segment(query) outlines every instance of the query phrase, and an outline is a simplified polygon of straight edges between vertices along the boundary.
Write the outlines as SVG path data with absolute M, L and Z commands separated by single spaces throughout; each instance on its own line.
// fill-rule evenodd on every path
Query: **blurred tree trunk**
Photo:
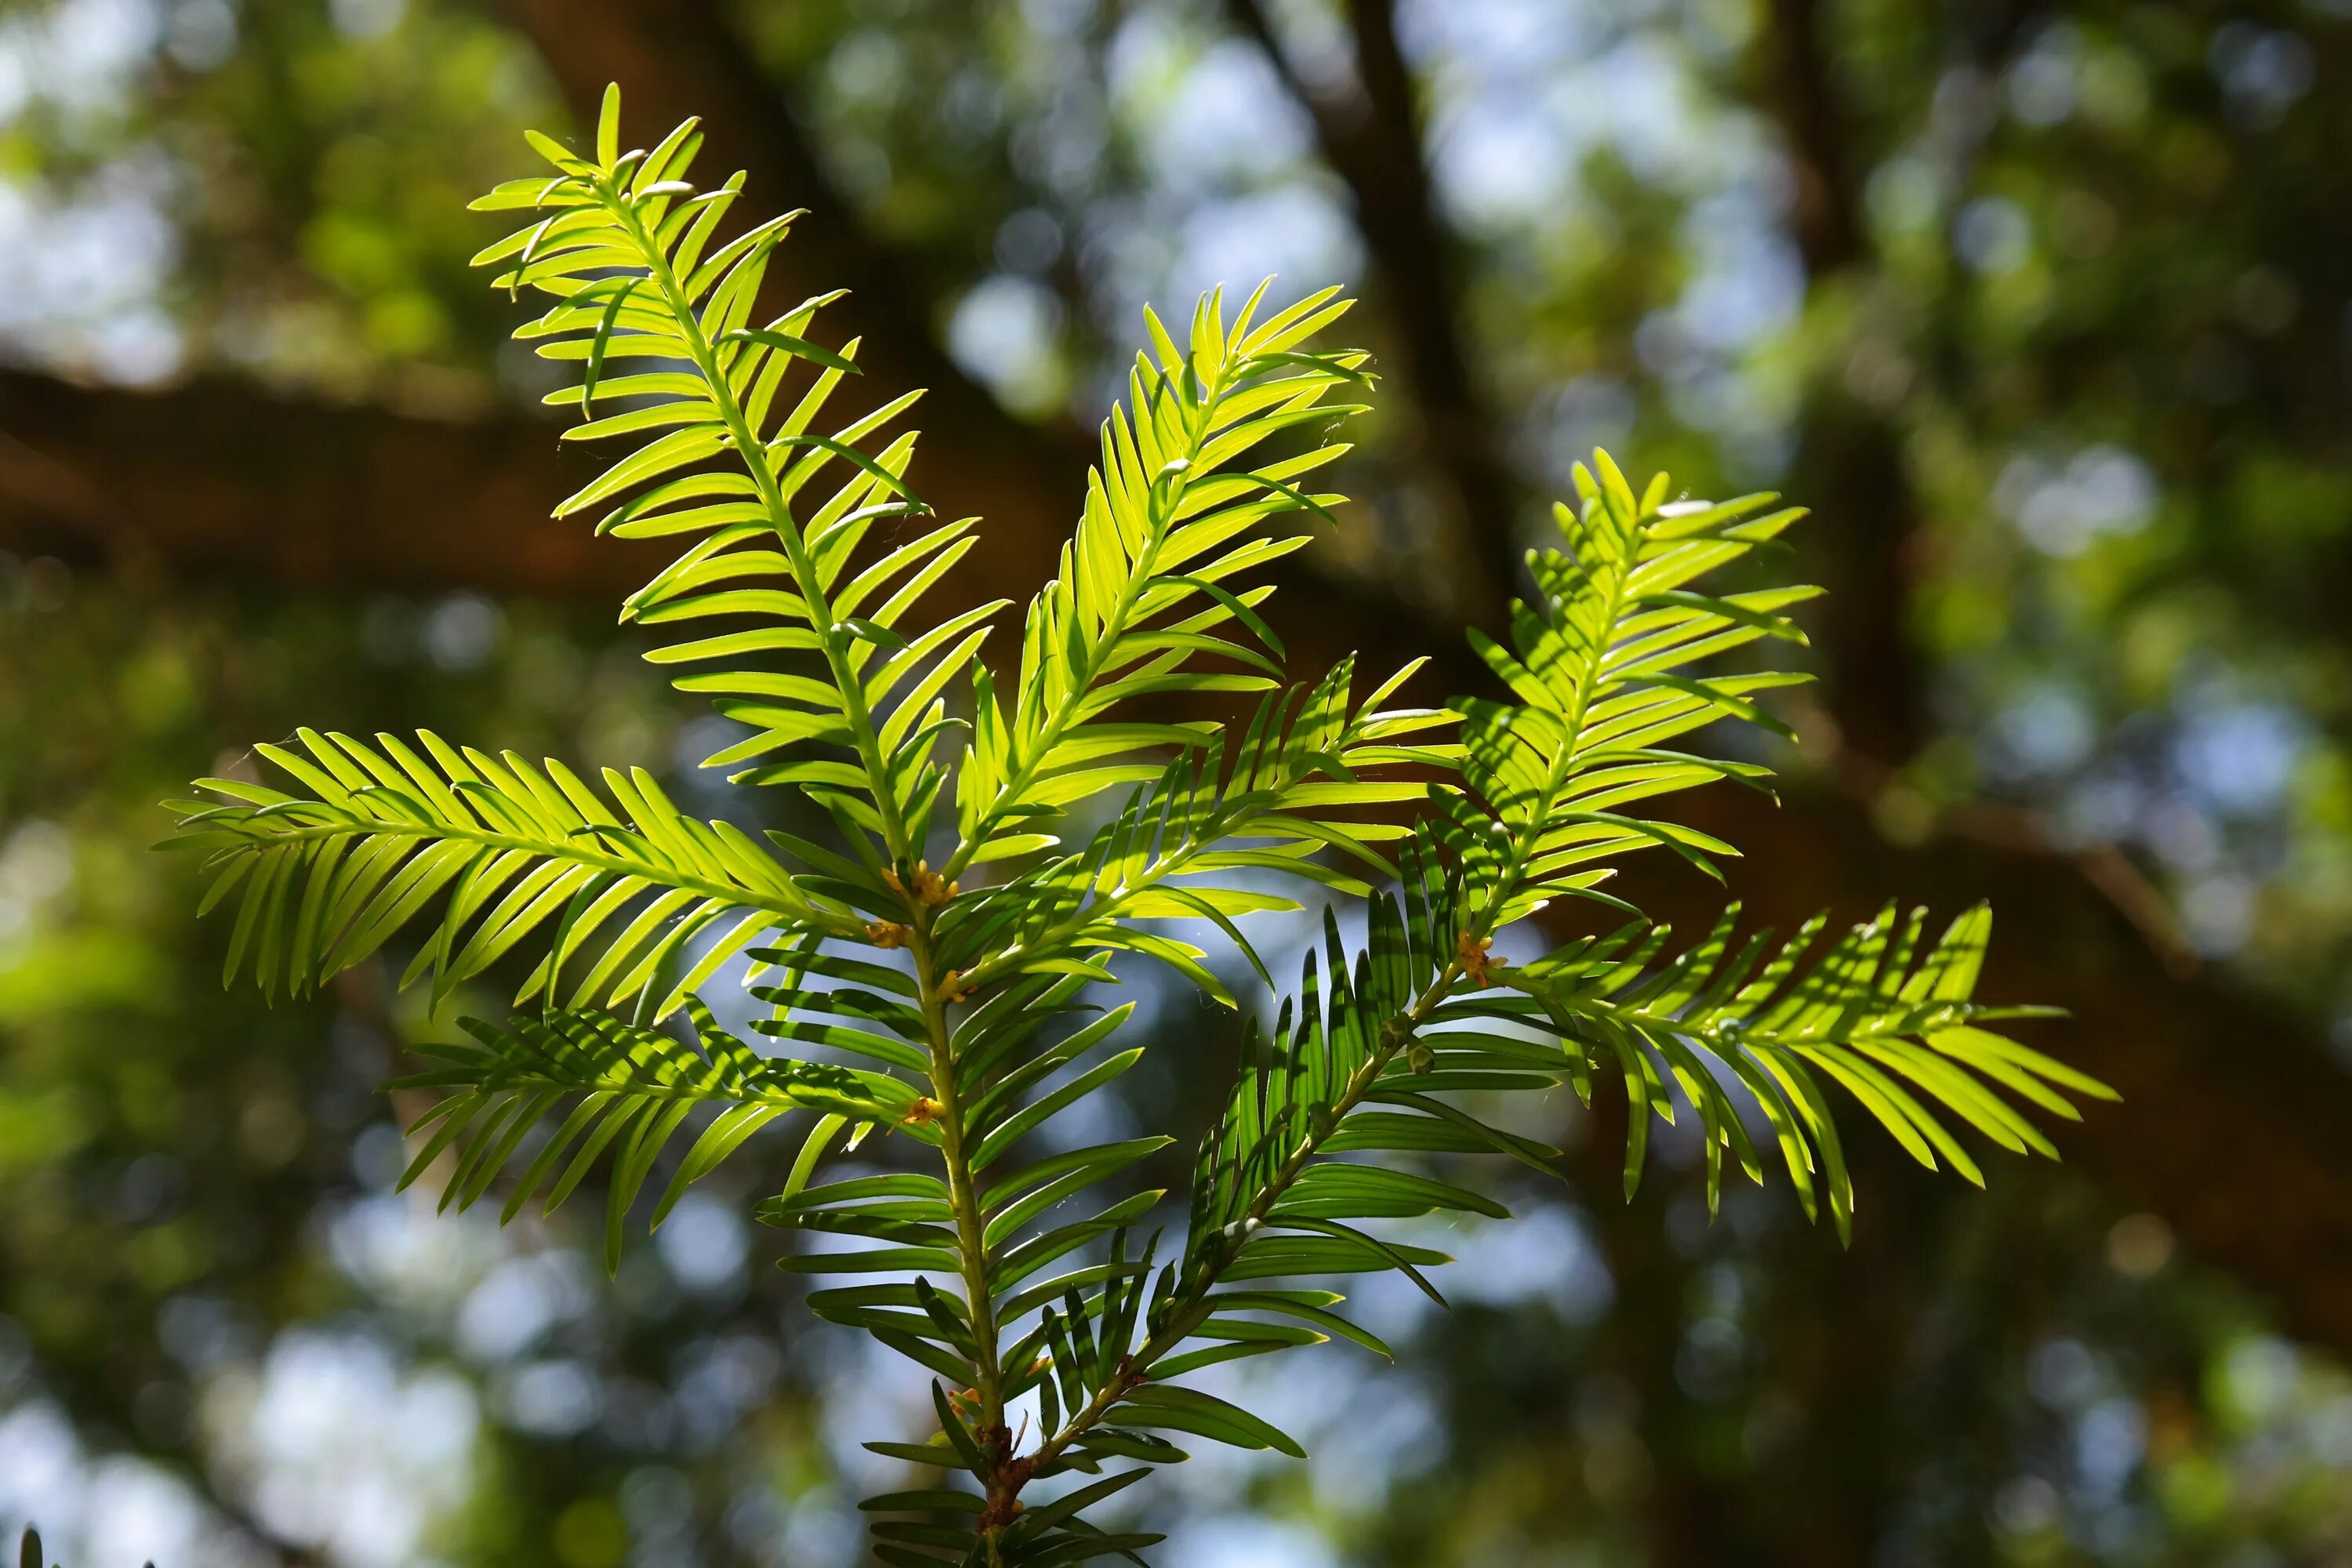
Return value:
M 1845 361 L 1859 343 L 1840 341 L 1814 373 L 1803 409 L 1788 491 L 1814 512 L 1801 548 L 1829 597 L 1816 614 L 1824 661 L 1827 705 L 1845 747 L 1883 767 L 1899 766 L 1914 754 L 1927 737 L 1924 669 L 1910 627 L 1913 584 L 1920 563 L 1921 520 L 1898 431 L 1887 413 L 1854 391 Z M 1794 181 L 1792 227 L 1815 304 L 1830 290 L 1861 290 L 1869 261 L 1857 188 L 1858 130 L 1840 108 L 1820 0 L 1771 0 L 1761 51 L 1761 101 L 1779 127 Z
M 1448 526 L 1460 547 L 1448 552 L 1453 600 L 1466 619 L 1496 625 L 1521 574 L 1517 523 L 1520 498 L 1461 339 L 1462 271 L 1452 239 L 1437 218 L 1435 194 L 1425 158 L 1420 105 L 1397 36 L 1391 0 L 1349 0 L 1347 8 L 1355 41 L 1356 79 L 1338 89 L 1309 83 L 1295 70 L 1260 0 L 1225 0 L 1228 17 L 1255 41 L 1312 122 L 1322 156 L 1347 186 L 1374 271 L 1375 304 L 1391 321 L 1402 347 L 1405 375 Z

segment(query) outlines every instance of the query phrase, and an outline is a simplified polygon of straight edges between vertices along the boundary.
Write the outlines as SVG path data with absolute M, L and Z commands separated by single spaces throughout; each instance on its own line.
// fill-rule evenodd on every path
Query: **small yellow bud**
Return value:
M 1457 944 L 1457 958 L 1465 974 L 1475 980 L 1482 988 L 1490 984 L 1490 973 L 1495 962 L 1487 953 L 1492 945 L 1492 937 L 1475 937 L 1466 930 L 1460 934 Z

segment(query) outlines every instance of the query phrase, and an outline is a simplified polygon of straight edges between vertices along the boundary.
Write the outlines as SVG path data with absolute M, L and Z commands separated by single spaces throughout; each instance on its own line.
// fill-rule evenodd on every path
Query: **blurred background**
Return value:
M 1395 1370 L 1341 1346 L 1298 1358 L 1260 1395 L 1315 1462 L 1196 1460 L 1150 1503 L 1166 1565 L 2352 1564 L 2352 3 L 1979 0 L 0 0 L 0 1528 L 35 1517 L 72 1565 L 845 1564 L 864 1560 L 855 1498 L 890 1476 L 856 1440 L 928 1422 L 920 1388 L 801 1313 L 743 1200 L 779 1174 L 760 1142 L 605 1279 L 591 1259 L 594 1206 L 506 1229 L 389 1191 L 404 1156 L 383 1080 L 432 1022 L 375 967 L 275 1010 L 217 984 L 226 930 L 195 921 L 195 868 L 152 853 L 166 794 L 298 725 L 404 729 L 665 771 L 709 811 L 747 812 L 689 777 L 717 723 L 654 680 L 611 611 L 648 562 L 544 517 L 573 470 L 535 408 L 546 369 L 502 342 L 515 312 L 464 266 L 499 228 L 463 202 L 527 166 L 522 126 L 572 132 L 611 78 L 626 87 L 629 143 L 706 114 L 705 176 L 747 165 L 755 207 L 811 209 L 777 267 L 793 299 L 842 283 L 875 387 L 928 384 L 917 488 L 989 525 L 963 592 L 1027 595 L 1074 518 L 1088 437 L 1139 336 L 1139 307 L 1278 273 L 1278 295 L 1345 281 L 1385 378 L 1339 524 L 1287 578 L 1274 617 L 1298 654 L 1439 655 L 1429 692 L 1464 689 L 1459 626 L 1493 625 L 1571 462 L 1597 442 L 1699 494 L 1771 487 L 1815 507 L 1798 565 L 1826 584 L 1787 804 L 1706 800 L 1695 818 L 1749 847 L 1733 889 L 1769 918 L 1869 915 L 1886 893 L 2000 910 L 1990 990 L 2075 1011 L 2035 1037 L 2126 1094 L 2059 1133 L 2064 1164 L 2001 1160 L 1979 1194 L 1857 1132 L 1863 1212 L 1848 1251 L 1781 1190 L 1736 1189 L 1709 1226 L 1691 1142 L 1668 1137 L 1636 1202 L 1617 1199 L 1619 1102 L 1554 1110 L 1573 1183 L 1513 1188 L 1518 1226 L 1450 1233 L 1452 1314 L 1373 1289 L 1366 1316 L 1414 1347 Z M 1151 1122 L 1197 1127 L 1223 1090 L 1233 1026 L 1174 993 L 1148 1009 L 1172 1048 L 1127 1080 Z M 1712 889 L 1657 871 L 1641 891 L 1687 923 Z

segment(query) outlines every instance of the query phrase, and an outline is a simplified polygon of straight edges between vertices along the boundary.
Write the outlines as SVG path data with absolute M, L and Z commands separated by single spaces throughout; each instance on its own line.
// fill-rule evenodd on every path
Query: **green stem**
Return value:
M 1100 632 L 1089 647 L 1079 677 L 1010 773 L 997 796 L 980 816 L 973 833 L 957 848 L 944 875 L 951 879 L 961 873 L 999 825 L 1007 805 L 1015 802 L 1078 712 L 1126 628 L 1190 482 L 1191 469 L 1214 430 L 1216 408 L 1228 389 L 1227 363 L 1202 394 L 1196 428 L 1188 429 L 1183 468 L 1167 485 L 1165 504 L 1156 504 L 1145 544 Z M 1152 492 L 1156 503 L 1160 490 L 1155 482 Z
M 680 874 L 668 868 L 583 849 L 575 842 L 541 840 L 461 826 L 369 819 L 363 823 L 320 825 L 288 829 L 267 828 L 255 843 L 313 842 L 335 837 L 409 838 L 431 842 L 454 840 L 537 855 L 544 858 L 601 870 L 661 887 L 727 901 L 743 908 L 772 913 L 798 923 L 822 922 L 835 935 L 863 936 L 863 925 L 803 902 L 788 902 L 752 888 Z
M 1493 920 L 1517 888 L 1545 831 L 1549 813 L 1576 773 L 1582 727 L 1599 688 L 1604 666 L 1625 608 L 1625 590 L 1632 570 L 1630 563 L 1612 573 L 1604 623 L 1608 634 L 1599 638 L 1574 677 L 1571 700 L 1563 720 L 1564 739 L 1548 773 L 1538 802 L 1530 809 L 1526 829 L 1513 836 L 1509 857 L 1473 923 L 1480 936 L 1486 934 Z
M 784 552 L 817 635 L 852 731 L 853 746 L 868 778 L 888 854 L 903 868 L 910 868 L 914 849 L 894 793 L 877 731 L 856 670 L 847 660 L 849 638 L 835 626 L 822 582 L 764 449 L 764 444 L 745 412 L 669 260 L 646 228 L 635 205 L 608 185 L 602 190 L 636 243 L 651 279 L 660 289 L 688 352 L 753 482 L 758 498 Z
M 966 1124 L 941 988 L 945 976 L 938 971 L 931 934 L 935 910 L 928 906 L 915 910 L 909 950 L 920 992 L 937 1121 L 957 1236 L 959 1264 L 977 1353 L 975 1391 L 982 1405 L 978 1438 L 1000 1467 L 1011 1457 L 1004 1418 L 1003 1384 L 992 1296 L 988 1287 L 984 1222 L 966 1148 Z M 1003 1480 L 992 1477 L 988 1482 L 991 1503 L 998 1501 Z M 988 1563 L 999 1561 L 994 1532 L 989 1534 Z
M 1120 1399 L 1149 1374 L 1150 1367 L 1192 1334 L 1213 1310 L 1209 1294 L 1248 1237 L 1264 1221 L 1322 1145 L 1325 1137 L 1309 1134 L 1259 1190 L 1229 1236 L 1201 1263 L 1183 1306 L 1130 1358 L 1129 1368 L 1112 1378 L 1083 1410 L 1075 1414 L 1029 1458 L 1033 1468 L 1044 1466 L 1099 1422 Z M 1333 1105 L 1333 1129 L 1368 1095 L 1402 1046 L 1402 1042 L 1376 1047 Z M 1402 1016 L 1409 1027 L 1418 1027 L 1465 974 L 1457 961 L 1449 963 L 1422 996 Z
M 903 876 L 911 872 L 916 849 L 896 798 L 880 740 L 841 629 L 835 626 L 821 579 L 758 437 L 673 270 L 630 204 L 617 200 L 618 207 L 682 331 L 690 354 L 748 469 L 814 623 L 834 683 L 842 698 L 856 752 L 868 778 L 886 847 Z M 983 1444 L 1004 1449 L 1003 1386 L 992 1301 L 987 1288 L 984 1231 L 964 1144 L 965 1130 L 940 974 L 930 940 L 934 911 L 909 885 L 910 949 L 922 1003 L 934 1101 L 957 1231 L 959 1258 L 978 1355 L 976 1365 Z M 992 1534 L 987 1561 L 998 1563 L 999 1554 Z

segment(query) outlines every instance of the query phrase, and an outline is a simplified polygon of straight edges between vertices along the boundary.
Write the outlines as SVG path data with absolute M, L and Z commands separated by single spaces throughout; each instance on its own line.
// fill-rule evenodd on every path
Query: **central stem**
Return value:
M 617 202 L 619 212 L 645 257 L 647 271 L 668 302 L 692 360 L 708 385 L 714 406 L 741 456 L 805 602 L 835 687 L 841 694 L 856 752 L 869 780 L 885 845 L 908 891 L 910 954 L 922 1002 L 929 1078 L 956 1229 L 958 1256 L 975 1350 L 976 1395 L 980 1405 L 979 1442 L 1001 1472 L 989 1481 L 990 1500 L 1009 1515 L 1018 1483 L 1007 1483 L 1001 1471 L 1011 1457 L 993 1304 L 988 1286 L 984 1227 L 965 1144 L 967 1132 L 946 1009 L 943 981 L 932 941 L 937 905 L 923 894 L 912 872 L 917 849 L 891 784 L 891 772 L 841 627 L 835 626 L 823 583 L 755 429 L 668 260 L 628 202 Z M 1001 1563 L 997 1530 L 986 1531 L 988 1563 Z
M 984 1224 L 966 1144 L 968 1134 L 942 987 L 946 977 L 938 967 L 932 932 L 936 910 L 914 897 L 909 949 L 920 993 L 936 1115 L 956 1234 L 959 1264 L 975 1350 L 975 1394 L 981 1410 L 975 1436 L 999 1472 L 987 1479 L 992 1518 L 1008 1510 L 1013 1497 L 1002 1477 L 1002 1468 L 1012 1458 L 993 1302 L 988 1281 Z M 1000 1562 L 995 1530 L 987 1531 L 988 1563 Z

